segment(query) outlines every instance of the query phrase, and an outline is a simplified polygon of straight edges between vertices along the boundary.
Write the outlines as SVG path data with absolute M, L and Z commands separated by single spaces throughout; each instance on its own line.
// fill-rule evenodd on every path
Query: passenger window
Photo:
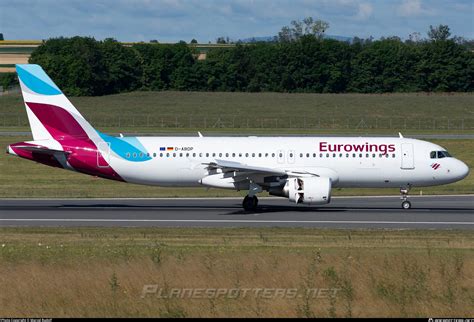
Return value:
M 137 157 L 137 153 L 133 153 L 133 158 L 136 158 Z
M 252 153 L 252 157 L 255 157 L 255 153 Z
M 168 153 L 166 153 L 166 157 L 169 157 L 171 155 Z
M 156 153 L 153 153 L 153 157 L 156 157 Z
M 310 156 L 309 152 L 308 154 L 307 152 L 306 157 L 309 158 Z
M 275 157 L 275 153 L 272 153 L 272 157 Z
M 130 158 L 130 153 L 128 153 L 130 152 L 126 153 L 126 157 L 129 158 Z
M 140 159 L 141 158 L 145 155 L 144 154 L 140 152 L 139 155 Z
M 316 153 L 313 153 L 313 158 L 316 158 Z
M 209 153 L 206 153 L 206 157 L 209 157 Z
M 180 152 L 179 157 L 182 157 L 184 155 L 181 153 Z
M 232 153 L 232 157 L 235 157 L 236 154 L 234 153 Z
M 222 153 L 219 153 L 219 157 L 222 157 Z
M 226 157 L 229 157 L 229 153 L 226 153 Z
M 163 153 L 160 153 L 160 157 L 163 157 Z

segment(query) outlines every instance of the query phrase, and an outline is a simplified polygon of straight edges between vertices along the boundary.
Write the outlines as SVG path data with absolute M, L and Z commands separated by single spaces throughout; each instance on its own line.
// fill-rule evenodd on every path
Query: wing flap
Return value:
M 282 175 L 286 175 L 287 173 L 285 170 L 255 166 L 244 164 L 238 162 L 221 160 L 215 160 L 215 162 L 206 163 L 203 165 L 207 165 L 209 170 L 216 169 L 220 169 L 225 172 L 255 172 L 265 174 Z

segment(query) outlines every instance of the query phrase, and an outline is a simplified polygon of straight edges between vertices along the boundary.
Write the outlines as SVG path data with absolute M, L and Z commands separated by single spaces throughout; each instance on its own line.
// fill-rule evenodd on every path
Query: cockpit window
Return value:
M 444 151 L 434 151 L 430 152 L 430 158 L 433 159 L 439 158 L 437 159 L 439 159 L 447 157 L 453 157 L 448 153 L 450 152 Z
M 438 154 L 438 158 L 452 157 L 451 156 L 447 151 L 438 151 L 437 154 Z

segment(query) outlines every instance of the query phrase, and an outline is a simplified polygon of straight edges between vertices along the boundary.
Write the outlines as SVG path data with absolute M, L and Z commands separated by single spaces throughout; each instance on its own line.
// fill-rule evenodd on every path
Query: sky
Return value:
M 89 36 L 99 39 L 114 38 L 120 41 L 148 41 L 155 39 L 162 43 L 184 41 L 188 42 L 193 38 L 202 43 L 215 42 L 218 37 L 223 36 L 235 40 L 247 38 L 277 35 L 283 26 L 289 25 L 292 20 L 301 20 L 308 16 L 326 21 L 331 25 L 325 33 L 332 35 L 366 38 L 371 36 L 377 39 L 381 37 L 397 36 L 405 40 L 412 32 L 420 32 L 422 39 L 431 25 L 445 24 L 449 26 L 452 34 L 474 40 L 474 0 L 277 0 L 0 0 L 0 33 L 4 34 L 5 39 L 46 39 L 54 37 Z

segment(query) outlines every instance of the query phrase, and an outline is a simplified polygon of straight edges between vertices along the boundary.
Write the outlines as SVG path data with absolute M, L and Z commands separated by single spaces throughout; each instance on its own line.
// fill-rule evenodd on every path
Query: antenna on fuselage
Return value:
M 201 134 L 202 133 L 198 131 L 199 138 L 200 136 L 202 139 L 203 135 Z
M 405 138 L 403 136 L 399 131 L 399 138 Z

